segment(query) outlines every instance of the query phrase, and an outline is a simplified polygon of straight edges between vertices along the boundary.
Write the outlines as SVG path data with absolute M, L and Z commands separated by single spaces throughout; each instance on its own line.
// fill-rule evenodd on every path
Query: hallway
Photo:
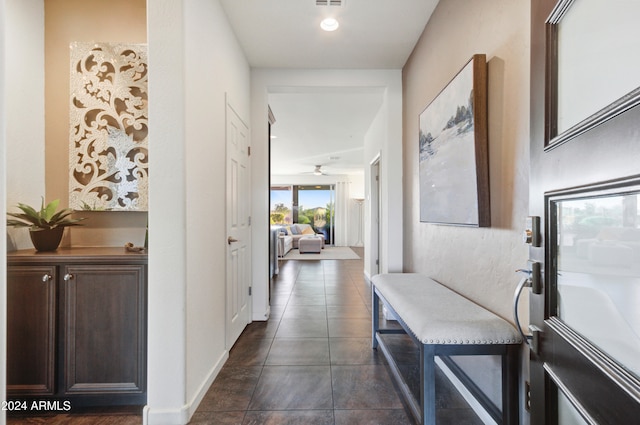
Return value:
M 382 354 L 371 349 L 370 287 L 363 278 L 363 260 L 342 260 L 308 261 L 281 261 L 280 275 L 272 281 L 271 304 L 271 319 L 267 322 L 254 322 L 247 327 L 231 351 L 230 357 L 200 405 L 189 424 L 202 424 L 353 425 L 364 424 L 395 425 L 414 424 L 400 399 L 384 363 Z M 482 423 L 459 395 L 446 384 L 446 379 L 438 378 L 438 424 L 473 425 Z M 410 374 L 417 376 L 417 353 L 406 337 L 393 336 L 395 348 Z M 362 258 L 361 249 L 354 248 Z

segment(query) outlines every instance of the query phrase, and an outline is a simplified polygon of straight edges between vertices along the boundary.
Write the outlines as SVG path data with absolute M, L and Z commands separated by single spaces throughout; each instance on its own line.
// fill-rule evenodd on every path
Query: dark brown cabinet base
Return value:
M 124 248 L 88 248 L 62 249 L 49 253 L 37 253 L 31 249 L 8 253 L 8 292 L 7 395 L 9 400 L 68 400 L 73 407 L 127 405 L 144 405 L 146 401 L 147 258 L 146 254 L 124 252 Z

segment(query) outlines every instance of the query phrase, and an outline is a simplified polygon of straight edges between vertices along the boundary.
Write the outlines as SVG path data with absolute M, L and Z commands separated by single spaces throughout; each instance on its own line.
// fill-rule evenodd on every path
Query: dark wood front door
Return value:
M 556 43 L 559 27 L 549 19 L 560 11 L 556 0 L 532 0 L 531 77 L 531 125 L 530 214 L 540 218 L 539 242 L 530 246 L 530 260 L 541 265 L 541 289 L 530 295 L 530 330 L 535 334 L 530 350 L 531 420 L 532 425 L 628 424 L 640 422 L 640 221 L 640 110 L 635 91 L 614 106 L 609 105 L 564 128 L 558 117 L 567 106 L 579 109 L 592 93 L 615 82 L 606 80 L 580 84 L 577 91 L 560 101 L 558 92 L 567 88 L 558 82 L 558 73 L 580 80 L 585 67 L 559 70 L 558 60 L 566 58 Z M 596 18 L 597 24 L 591 27 L 604 37 L 618 22 Z M 570 12 L 574 5 L 593 2 L 563 2 L 559 4 Z M 603 67 L 595 53 L 590 65 Z M 614 68 L 619 64 L 611 62 L 603 68 Z M 605 112 L 606 116 L 598 116 L 598 111 Z

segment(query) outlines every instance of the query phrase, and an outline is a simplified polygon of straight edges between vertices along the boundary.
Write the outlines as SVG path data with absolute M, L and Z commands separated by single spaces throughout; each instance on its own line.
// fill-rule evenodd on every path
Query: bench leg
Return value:
M 435 402 L 436 398 L 435 389 L 435 346 L 423 344 L 420 347 L 421 371 L 421 383 L 420 387 L 421 395 L 422 425 L 436 425 L 436 407 Z
M 377 350 L 378 342 L 376 336 L 377 332 L 379 328 L 379 298 L 375 290 L 375 286 L 374 288 L 372 284 L 372 348 Z
M 506 346 L 506 352 L 502 357 L 502 413 L 503 419 L 502 423 L 505 425 L 517 425 L 519 422 L 519 388 L 518 374 L 519 366 L 519 353 L 520 345 L 511 344 Z

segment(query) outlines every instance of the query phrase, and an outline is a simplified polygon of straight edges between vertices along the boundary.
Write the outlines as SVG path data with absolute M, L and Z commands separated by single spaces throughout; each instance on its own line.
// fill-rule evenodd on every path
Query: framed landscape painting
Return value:
M 465 226 L 484 227 L 490 226 L 487 110 L 487 72 L 486 55 L 477 53 L 424 110 L 419 116 L 419 171 L 420 193 L 420 222 Z

